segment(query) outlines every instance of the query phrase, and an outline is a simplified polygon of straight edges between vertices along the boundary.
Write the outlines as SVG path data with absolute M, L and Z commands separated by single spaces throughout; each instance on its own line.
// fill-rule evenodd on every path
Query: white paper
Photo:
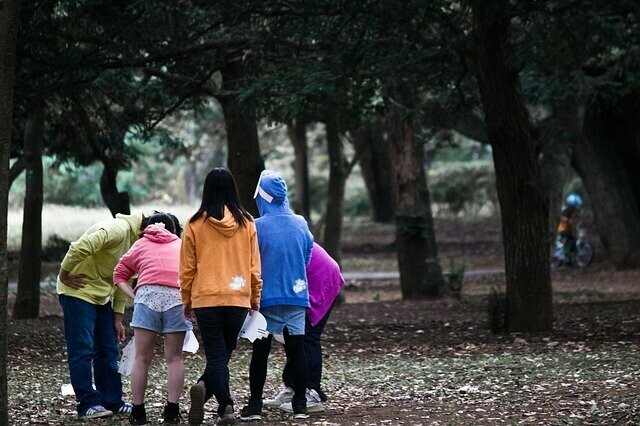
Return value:
M 268 336 L 267 328 L 267 324 L 266 320 L 262 314 L 254 311 L 253 314 L 248 314 L 244 322 L 238 337 L 246 338 L 251 342 L 258 338 L 264 338 Z
M 119 373 L 125 376 L 129 376 L 131 374 L 134 362 L 135 356 L 135 348 L 134 337 L 132 337 L 128 344 L 124 347 L 118 369 Z
M 62 384 L 61 389 L 61 395 L 64 396 L 70 396 L 75 395 L 75 393 L 72 385 L 70 384 Z
M 75 396 L 75 392 L 73 388 L 72 384 L 68 383 L 69 384 L 62 384 L 60 390 L 61 395 L 64 396 Z M 96 390 L 95 384 L 92 384 L 92 389 Z
M 183 345 L 182 350 L 187 352 L 194 353 L 199 349 L 199 343 L 195 335 L 192 330 L 188 330 L 186 333 Z

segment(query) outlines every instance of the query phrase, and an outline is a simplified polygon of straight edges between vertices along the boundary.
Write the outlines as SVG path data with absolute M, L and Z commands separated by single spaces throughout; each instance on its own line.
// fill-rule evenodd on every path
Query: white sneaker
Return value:
M 293 389 L 285 386 L 275 398 L 263 400 L 263 406 L 271 408 L 278 408 L 282 405 L 287 403 L 291 403 L 294 393 Z
M 104 408 L 104 407 L 100 405 L 89 407 L 84 414 L 79 417 L 82 419 L 94 419 L 111 416 L 113 415 L 113 412 Z
M 312 389 L 306 389 L 306 398 L 307 402 L 306 404 L 308 413 L 321 412 L 325 410 L 324 404 L 316 390 Z M 292 403 L 290 401 L 279 406 L 281 410 L 292 413 L 293 411 Z

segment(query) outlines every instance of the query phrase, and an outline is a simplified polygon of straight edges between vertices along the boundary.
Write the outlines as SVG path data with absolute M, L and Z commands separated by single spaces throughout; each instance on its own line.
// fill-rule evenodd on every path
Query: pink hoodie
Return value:
M 127 253 L 123 255 L 113 271 L 113 283 L 128 282 L 133 275 L 138 274 L 138 279 L 135 291 L 141 286 L 150 284 L 161 285 L 179 288 L 178 278 L 181 241 L 178 236 L 166 230 L 163 226 L 149 225 L 144 231 L 143 237 L 136 241 Z
M 307 311 L 310 323 L 315 325 L 324 317 L 339 293 L 341 288 L 344 283 L 344 279 L 341 274 L 339 265 L 320 245 L 314 242 L 312 250 L 311 259 L 306 269 L 308 285 L 309 299 L 310 306 Z

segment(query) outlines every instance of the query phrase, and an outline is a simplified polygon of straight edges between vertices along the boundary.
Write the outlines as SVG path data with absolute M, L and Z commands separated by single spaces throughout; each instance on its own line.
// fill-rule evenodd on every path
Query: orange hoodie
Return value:
M 188 304 L 193 308 L 223 306 L 233 306 L 250 308 L 251 304 L 259 304 L 262 284 L 261 268 L 255 223 L 247 219 L 245 227 L 240 227 L 229 210 L 225 208 L 224 217 L 220 220 L 210 217 L 205 220 L 204 215 L 192 222 L 187 222 L 182 240 L 179 278 L 183 304 Z

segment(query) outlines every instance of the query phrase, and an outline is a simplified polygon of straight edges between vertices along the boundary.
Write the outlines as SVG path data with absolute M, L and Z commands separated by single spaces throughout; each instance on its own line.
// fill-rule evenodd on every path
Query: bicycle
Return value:
M 577 237 L 572 241 L 565 245 L 563 245 L 560 237 L 556 238 L 556 240 L 552 257 L 552 265 L 556 267 L 567 266 L 573 266 L 581 269 L 590 265 L 593 261 L 595 252 L 592 244 L 585 239 L 583 229 L 578 229 Z

